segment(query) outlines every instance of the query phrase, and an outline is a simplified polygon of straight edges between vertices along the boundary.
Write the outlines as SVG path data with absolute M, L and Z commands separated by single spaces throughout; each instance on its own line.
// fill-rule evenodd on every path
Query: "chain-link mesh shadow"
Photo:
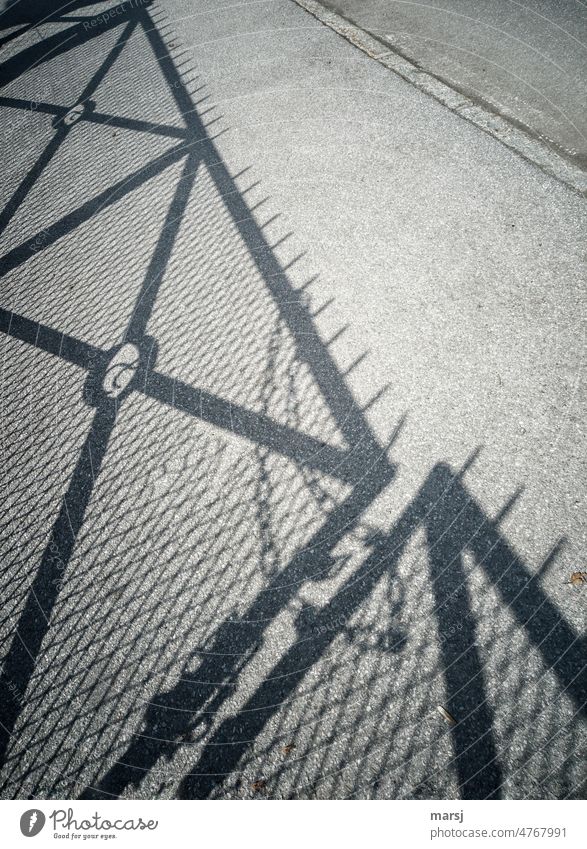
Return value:
M 368 510 L 395 480 L 388 454 L 402 422 L 385 445 L 377 438 L 315 327 L 307 285 L 294 283 L 291 269 L 300 258 L 277 259 L 290 233 L 271 244 L 236 176 L 230 174 L 211 136 L 203 94 L 196 103 L 155 11 L 135 2 L 120 5 L 73 3 L 15 7 L 4 23 L 9 56 L 0 68 L 4 85 L 0 108 L 41 118 L 46 145 L 11 187 L 0 220 L 8 246 L 2 255 L 4 360 L 5 474 L 12 492 L 4 525 L 6 614 L 1 625 L 6 644 L 1 680 L 3 794 L 62 796 L 177 795 L 193 799 L 258 791 L 278 796 L 343 795 L 499 797 L 514 771 L 550 777 L 547 789 L 532 786 L 532 795 L 578 793 L 577 751 L 571 734 L 560 735 L 553 705 L 564 690 L 568 730 L 585 704 L 584 655 L 579 637 L 541 588 L 540 580 L 500 533 L 501 516 L 490 519 L 449 466 L 438 464 L 389 531 L 372 526 Z M 66 61 L 69 52 L 88 55 L 90 81 L 70 103 L 29 97 L 35 68 Z M 39 412 L 59 403 L 61 453 L 54 451 L 55 430 L 36 421 L 30 440 L 20 421 L 22 372 L 32 373 Z M 119 68 L 135 78 L 156 60 L 157 81 L 131 115 Z M 89 149 L 95 158 L 80 195 L 54 192 L 65 162 L 82 164 Z M 127 144 L 103 173 L 98 139 L 121 132 Z M 521 698 L 536 740 L 524 751 L 513 719 Z M 74 267 L 89 282 L 79 294 L 59 289 L 59 274 Z M 503 656 L 478 621 L 490 618 L 515 656 Z M 458 721 L 446 734 L 430 716 L 439 700 Z M 31 279 L 55 279 L 57 291 L 21 282 L 25 267 Z M 472 596 L 470 557 L 486 594 Z M 428 571 L 425 586 L 412 576 L 418 557 Z M 49 32 L 25 44 L 33 21 Z M 528 684 L 519 675 L 523 667 L 544 671 Z M 60 402 L 44 397 L 46 383 L 58 385 Z M 494 681 L 510 683 L 501 705 Z

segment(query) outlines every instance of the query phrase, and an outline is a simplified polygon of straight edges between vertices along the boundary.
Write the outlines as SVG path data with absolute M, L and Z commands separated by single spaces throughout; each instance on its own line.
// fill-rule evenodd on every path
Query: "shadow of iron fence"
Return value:
M 387 458 L 402 422 L 387 445 L 377 439 L 316 328 L 304 288 L 291 283 L 291 262 L 283 265 L 222 158 L 147 4 L 128 6 L 114 16 L 103 3 L 101 26 L 91 26 L 80 2 L 57 10 L 58 4 L 37 5 L 35 19 L 62 24 L 42 41 L 17 49 L 32 19 L 23 6 L 9 25 L 22 27 L 9 35 L 12 54 L 0 67 L 4 86 L 110 34 L 115 37 L 76 104 L 34 101 L 34 112 L 53 117 L 55 131 L 0 213 L 1 229 L 7 229 L 79 129 L 97 131 L 108 126 L 174 143 L 83 201 L 8 248 L 0 262 L 6 280 L 33 257 L 39 262 L 66 239 L 160 179 L 173 186 L 133 301 L 114 310 L 121 341 L 104 347 L 2 307 L 0 329 L 10 343 L 23 344 L 83 376 L 81 396 L 91 423 L 75 432 L 81 445 L 36 572 L 25 588 L 18 567 L 7 578 L 20 597 L 0 679 L 5 795 L 25 789 L 90 798 L 133 794 L 144 781 L 151 792 L 197 799 L 240 792 L 238 783 L 260 751 L 268 772 L 258 791 L 295 796 L 321 791 L 332 798 L 370 788 L 380 795 L 458 794 L 464 798 L 500 798 L 505 778 L 484 660 L 464 556 L 470 553 L 513 623 L 580 712 L 586 692 L 582 642 L 542 590 L 537 579 L 450 467 L 438 463 L 391 530 L 372 529 L 366 517 L 370 506 L 394 481 L 395 465 Z M 157 62 L 183 126 L 102 112 L 93 99 L 131 46 Z M 401 715 L 410 700 L 425 714 L 438 687 L 433 668 L 441 668 L 448 712 L 458 719 L 447 739 Z M 426 603 L 412 599 L 399 563 L 418 534 L 424 534 L 429 590 Z M 178 292 L 173 283 L 177 253 L 184 255 L 190 286 Z M 319 603 L 299 602 L 300 586 L 320 588 L 335 582 Z M 31 110 L 31 99 L 6 95 L 0 101 L 5 110 Z M 193 203 L 199 212 L 194 239 L 183 230 Z M 439 746 L 455 779 L 437 778 Z M 197 362 L 195 383 L 176 376 L 190 369 L 190 356 Z M 132 356 L 112 379 L 113 364 L 130 351 Z M 88 774 L 87 756 L 97 745 L 100 756 Z M 440 636 L 438 652 L 424 634 L 433 628 Z M 378 616 L 371 622 L 366 607 L 376 598 Z M 569 757 L 572 743 L 565 741 L 556 757 Z M 9 526 L 9 546 L 20 533 Z M 400 624 L 389 624 L 392 607 Z

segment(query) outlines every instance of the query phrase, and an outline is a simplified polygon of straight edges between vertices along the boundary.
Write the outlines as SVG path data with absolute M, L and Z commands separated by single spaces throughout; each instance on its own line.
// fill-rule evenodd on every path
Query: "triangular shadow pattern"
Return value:
M 251 213 L 243 190 L 225 165 L 209 130 L 146 4 L 129 6 L 121 37 L 83 92 L 88 99 L 100 97 L 110 73 L 128 49 L 150 54 L 176 106 L 176 116 L 116 114 L 117 98 L 80 112 L 73 125 L 59 120 L 44 152 L 9 199 L 2 220 L 8 227 L 73 132 L 106 131 L 105 124 L 171 144 L 43 226 L 39 258 L 60 247 L 79 226 L 112 209 L 157 175 L 174 175 L 169 202 L 121 332 L 106 344 L 5 308 L 0 310 L 0 329 L 13 344 L 33 346 L 41 359 L 65 361 L 83 374 L 83 404 L 93 417 L 8 645 L 1 674 L 3 793 L 18 796 L 24 787 L 57 796 L 105 797 L 166 792 L 189 798 L 215 797 L 240 781 L 257 746 L 268 750 L 293 735 L 308 757 L 301 771 L 275 765 L 274 780 L 294 789 L 328 780 L 334 797 L 342 792 L 334 776 L 373 752 L 371 773 L 357 771 L 351 781 L 355 791 L 389 774 L 394 743 L 406 764 L 422 764 L 416 776 L 396 762 L 401 792 L 415 796 L 435 765 L 422 754 L 449 741 L 401 719 L 389 731 L 389 748 L 361 722 L 367 708 L 377 705 L 375 724 L 382 723 L 393 699 L 394 671 L 406 655 L 410 627 L 420 611 L 410 608 L 405 627 L 364 626 L 364 604 L 375 596 L 401 613 L 409 608 L 400 560 L 417 533 L 425 535 L 432 589 L 418 607 L 431 613 L 441 638 L 457 617 L 463 624 L 456 639 L 441 641 L 440 662 L 450 710 L 460 719 L 450 737 L 452 786 L 434 785 L 467 798 L 499 798 L 504 777 L 482 652 L 475 647 L 476 627 L 461 556 L 468 549 L 566 695 L 580 711 L 586 696 L 579 637 L 549 601 L 526 566 L 450 467 L 438 464 L 390 530 L 373 528 L 366 517 L 371 505 L 393 482 L 397 470 L 349 389 L 315 325 L 302 289 L 292 284 L 287 267 Z M 75 3 L 76 22 L 11 56 L 0 69 L 8 82 L 17 80 L 22 69 L 90 44 L 95 29 Z M 439 683 L 425 678 L 396 694 L 399 705 L 428 705 Z M 3 255 L 3 274 L 16 273 L 30 258 L 35 233 Z M 381 656 L 381 674 L 362 684 L 359 673 L 374 650 Z M 197 228 L 186 228 L 191 202 L 209 209 Z M 98 754 L 97 763 L 80 762 L 78 740 Z M 329 677 L 345 684 L 330 703 L 325 683 Z M 182 297 L 174 299 L 173 283 L 182 272 L 187 282 Z M 345 751 L 336 751 L 336 727 L 345 722 Z M 341 656 L 358 675 L 340 679 Z M 302 692 L 311 704 L 308 716 L 299 707 Z M 227 243 L 213 244 L 218 233 L 232 233 Z M 47 114 L 70 105 L 44 103 Z M 234 277 L 235 263 L 246 271 Z

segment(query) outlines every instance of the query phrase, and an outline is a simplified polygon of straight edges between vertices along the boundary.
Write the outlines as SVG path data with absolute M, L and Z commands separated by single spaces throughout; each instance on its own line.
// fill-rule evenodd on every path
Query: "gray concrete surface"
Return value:
M 587 9 L 579 0 L 510 0 L 429 0 L 425 3 L 408 0 L 319 0 L 323 6 L 336 11 L 385 43 L 421 68 L 532 133 L 583 169 L 587 168 Z
M 109 3 L 81 3 L 30 28 L 14 15 L 4 36 L 1 102 L 5 132 L 0 295 L 3 538 L 1 795 L 10 797 L 365 798 L 577 798 L 585 792 L 584 592 L 568 583 L 571 572 L 585 568 L 584 344 L 585 332 L 584 202 L 577 195 L 373 61 L 288 0 L 239 3 L 166 1 L 109 15 Z M 111 371 L 122 355 L 133 381 L 122 392 L 123 371 Z M 451 728 L 437 712 L 440 704 L 458 721 Z M 86 105 L 79 120 L 68 112 L 78 101 Z

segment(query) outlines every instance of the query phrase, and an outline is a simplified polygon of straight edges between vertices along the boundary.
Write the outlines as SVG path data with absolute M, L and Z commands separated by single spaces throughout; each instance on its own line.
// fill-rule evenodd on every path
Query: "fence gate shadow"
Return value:
M 467 559 L 471 557 L 495 605 L 503 607 L 517 648 L 503 675 L 533 656 L 579 715 L 585 712 L 584 643 L 541 588 L 539 579 L 500 531 L 507 507 L 497 519 L 488 516 L 464 483 L 465 472 L 439 462 L 391 528 L 373 527 L 368 510 L 393 483 L 397 470 L 389 455 L 404 423 L 399 419 L 387 444 L 378 439 L 316 328 L 307 282 L 294 281 L 292 269 L 302 258 L 277 259 L 290 233 L 272 243 L 247 197 L 246 174 L 231 175 L 214 140 L 219 116 L 209 114 L 203 87 L 186 76 L 157 6 L 146 1 L 118 4 L 42 2 L 10 5 L 2 20 L 1 109 L 10 116 L 9 135 L 36 120 L 45 143 L 32 162 L 25 155 L 0 217 L 2 297 L 0 312 L 6 404 L 16 406 L 4 437 L 5 481 L 16 488 L 3 527 L 4 651 L 0 681 L 2 794 L 96 797 L 172 795 L 197 799 L 238 794 L 501 798 L 509 772 L 508 730 L 499 727 Z M 573 755 L 572 737 L 555 738 L 551 704 L 529 700 L 527 721 L 547 721 L 538 745 L 562 774 Z M 77 168 L 119 134 L 123 141 L 109 170 L 94 162 L 80 191 L 60 191 L 64 168 Z M 402 563 L 419 539 L 423 545 L 427 587 L 415 591 Z M 19 418 L 23 373 L 37 393 L 30 434 Z M 42 78 L 62 76 L 64 99 L 26 93 Z M 154 88 L 128 97 L 144 68 L 155 68 Z M 67 79 L 72 56 L 89 80 L 75 92 Z M 457 723 L 451 729 L 431 719 L 440 698 Z M 72 295 L 60 274 L 75 270 L 87 283 Z M 46 410 L 55 405 L 52 385 L 63 399 L 58 422 L 46 422 Z

